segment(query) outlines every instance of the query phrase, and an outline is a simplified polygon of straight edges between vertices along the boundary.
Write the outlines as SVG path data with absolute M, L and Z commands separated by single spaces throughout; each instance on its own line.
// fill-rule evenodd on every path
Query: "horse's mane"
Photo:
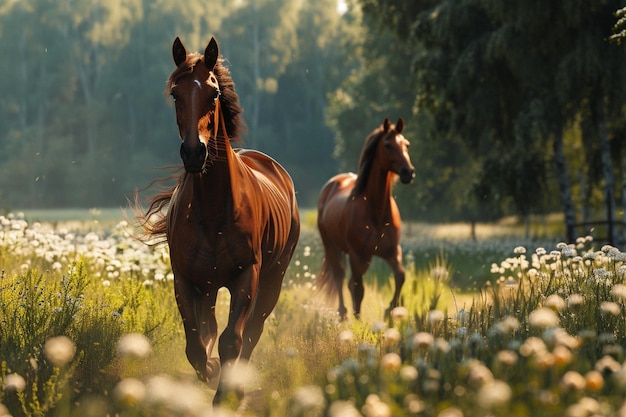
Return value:
M 386 132 L 384 130 L 382 125 L 370 133 L 366 140 L 361 152 L 358 165 L 358 173 L 354 188 L 351 194 L 354 196 L 361 194 L 365 189 L 371 170 L 372 164 L 375 158 L 377 146 L 380 140 L 384 137 Z M 389 130 L 395 129 L 395 126 L 391 125 Z
M 147 188 L 159 182 L 176 179 L 176 185 L 164 189 L 152 197 L 150 204 L 144 214 L 137 192 L 132 206 L 137 219 L 145 234 L 140 239 L 146 242 L 159 243 L 165 239 L 167 228 L 167 208 L 175 190 L 187 173 L 183 172 L 179 174 L 174 174 L 161 180 L 154 180 Z M 214 67 L 213 72 L 218 81 L 221 93 L 219 98 L 227 134 L 229 139 L 239 142 L 242 134 L 246 127 L 241 115 L 243 111 L 239 103 L 238 97 L 229 69 L 222 64 L 224 60 L 221 56 Z M 177 67 L 172 73 L 168 79 L 165 93 L 169 95 L 171 89 L 178 79 L 191 72 L 199 62 L 204 63 L 204 56 L 198 53 L 188 54 L 186 61 Z

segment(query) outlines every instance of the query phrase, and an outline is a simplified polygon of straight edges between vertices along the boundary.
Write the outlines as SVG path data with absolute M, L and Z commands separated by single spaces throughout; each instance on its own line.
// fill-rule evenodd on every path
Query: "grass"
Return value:
M 599 247 L 589 239 L 570 245 L 551 243 L 548 234 L 532 241 L 502 232 L 507 227 L 520 231 L 515 222 L 499 224 L 488 237 L 481 227 L 478 241 L 471 241 L 457 225 L 449 229 L 411 224 L 404 243 L 407 280 L 402 293 L 403 306 L 386 319 L 383 313 L 391 297 L 392 279 L 386 265 L 376 262 L 368 272 L 361 320 L 337 321 L 335 301 L 328 302 L 317 292 L 315 279 L 323 254 L 315 229 L 315 213 L 303 212 L 303 234 L 287 274 L 279 303 L 269 319 L 246 376 L 247 398 L 239 408 L 239 415 L 288 416 L 529 416 L 621 415 L 626 389 L 626 369 L 623 365 L 626 329 L 626 255 L 613 247 Z M 146 248 L 129 237 L 121 217 L 104 215 L 94 224 L 93 213 L 76 222 L 57 213 L 40 213 L 0 218 L 0 264 L 4 272 L 0 280 L 0 377 L 4 389 L 0 393 L 0 407 L 16 416 L 210 416 L 212 390 L 197 380 L 184 355 L 184 337 L 174 302 L 169 260 L 165 248 Z M 62 336 L 70 340 L 70 359 L 60 363 L 46 346 Z M 223 330 L 228 308 L 228 294 L 223 290 L 218 299 L 218 322 Z M 227 401 L 220 415 L 233 415 L 237 402 Z

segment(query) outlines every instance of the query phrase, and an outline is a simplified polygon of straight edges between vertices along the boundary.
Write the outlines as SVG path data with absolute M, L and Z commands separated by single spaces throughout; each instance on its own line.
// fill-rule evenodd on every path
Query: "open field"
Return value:
M 477 227 L 478 242 L 466 238 L 464 225 L 436 226 L 409 224 L 404 245 L 408 274 L 402 297 L 404 306 L 387 319 L 383 314 L 391 295 L 391 279 L 387 266 L 376 262 L 368 272 L 361 320 L 337 321 L 335 301 L 329 302 L 316 290 L 316 275 L 324 255 L 315 229 L 314 212 L 304 211 L 302 236 L 284 282 L 282 295 L 246 372 L 240 373 L 248 393 L 238 415 L 291 416 L 436 416 L 619 415 L 626 390 L 622 370 L 626 343 L 624 303 L 625 255 L 616 248 L 598 247 L 589 239 L 570 245 L 549 243 L 549 239 L 525 241 L 516 222 Z M 237 403 L 229 399 L 219 413 L 211 410 L 212 389 L 198 382 L 184 355 L 184 338 L 174 299 L 166 247 L 149 248 L 135 240 L 121 210 L 83 211 L 71 213 L 41 211 L 0 217 L 0 375 L 3 387 L 0 402 L 14 416 L 186 416 L 233 415 Z M 218 322 L 223 329 L 230 295 L 222 290 L 217 303 Z M 62 362 L 45 347 L 62 341 L 71 353 Z

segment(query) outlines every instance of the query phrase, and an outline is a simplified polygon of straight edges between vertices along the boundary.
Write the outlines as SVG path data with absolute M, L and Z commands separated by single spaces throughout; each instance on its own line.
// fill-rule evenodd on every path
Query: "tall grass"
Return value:
M 405 243 L 407 276 L 400 307 L 383 316 L 392 291 L 392 274 L 382 262 L 368 272 L 361 320 L 338 321 L 336 300 L 326 300 L 317 292 L 316 279 L 323 252 L 311 217 L 307 220 L 277 307 L 266 323 L 265 332 L 246 369 L 239 373 L 248 390 L 243 404 L 228 400 L 220 410 L 211 410 L 212 389 L 198 382 L 184 355 L 184 337 L 175 305 L 166 247 L 149 248 L 139 245 L 128 235 L 126 223 L 100 229 L 90 226 L 84 229 L 28 222 L 18 216 L 0 218 L 0 370 L 0 413 L 22 416 L 184 416 L 235 415 L 266 416 L 546 416 L 625 415 L 626 371 L 623 364 L 626 341 L 626 254 L 611 246 L 595 247 L 594 241 L 583 238 L 571 245 L 518 244 L 512 239 L 469 244 L 464 241 L 409 240 Z M 472 274 L 462 261 L 473 258 L 482 276 L 469 286 L 458 285 Z M 218 322 L 223 329 L 230 300 L 226 291 L 218 297 Z M 425 244 L 433 250 L 424 257 Z

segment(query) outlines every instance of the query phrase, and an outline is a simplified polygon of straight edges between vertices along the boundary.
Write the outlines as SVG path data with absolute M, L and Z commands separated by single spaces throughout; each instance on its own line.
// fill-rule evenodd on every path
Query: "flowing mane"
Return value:
M 362 193 L 366 186 L 371 170 L 372 164 L 376 156 L 376 150 L 379 142 L 384 136 L 384 131 L 382 126 L 373 131 L 367 138 L 364 146 L 361 152 L 358 165 L 358 172 L 356 182 L 351 195 L 356 196 Z M 393 129 L 392 125 L 391 129 Z

